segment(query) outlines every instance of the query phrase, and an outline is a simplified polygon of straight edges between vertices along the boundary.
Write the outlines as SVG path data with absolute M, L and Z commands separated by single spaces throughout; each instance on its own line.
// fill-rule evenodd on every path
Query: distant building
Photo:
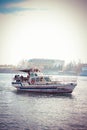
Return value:
M 17 72 L 17 68 L 15 66 L 11 65 L 0 65 L 0 73 L 13 73 Z
M 82 64 L 82 66 L 80 76 L 87 76 L 87 64 Z
M 63 60 L 59 60 L 49 59 L 31 59 L 30 58 L 29 63 L 33 63 L 31 64 L 38 66 L 36 65 L 43 66 L 48 67 L 46 66 L 51 67 L 56 67 L 63 66 L 65 62 Z

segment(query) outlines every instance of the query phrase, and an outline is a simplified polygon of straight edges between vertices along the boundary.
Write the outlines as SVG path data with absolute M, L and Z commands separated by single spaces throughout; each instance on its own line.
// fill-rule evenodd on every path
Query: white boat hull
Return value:
M 33 92 L 48 93 L 72 93 L 73 91 L 73 90 L 77 84 L 75 83 L 60 84 L 54 84 L 40 85 L 31 85 L 33 84 L 29 85 L 28 83 L 16 82 L 12 82 L 12 85 L 16 88 L 17 88 L 18 91 L 26 91 Z

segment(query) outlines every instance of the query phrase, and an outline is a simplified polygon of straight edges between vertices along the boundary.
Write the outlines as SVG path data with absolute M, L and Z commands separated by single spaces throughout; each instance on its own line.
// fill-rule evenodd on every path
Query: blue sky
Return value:
M 18 3 L 23 1 L 27 1 L 25 0 L 0 0 L 0 5 L 4 6 L 5 5 L 11 3 Z
M 13 13 L 18 11 L 27 10 L 27 8 L 19 7 L 14 7 L 14 4 L 16 4 L 27 1 L 25 0 L 0 0 L 0 13 Z M 10 8 L 8 5 L 10 4 L 13 4 Z
M 86 5 L 87 7 L 87 1 L 85 0 L 0 0 L 0 60 L 0 64 L 16 64 L 21 60 L 23 59 L 40 58 L 57 59 L 64 60 L 67 62 L 75 60 L 75 61 L 79 61 L 80 60 L 84 62 L 87 62 L 87 38 L 86 34 L 87 30 L 87 10 Z

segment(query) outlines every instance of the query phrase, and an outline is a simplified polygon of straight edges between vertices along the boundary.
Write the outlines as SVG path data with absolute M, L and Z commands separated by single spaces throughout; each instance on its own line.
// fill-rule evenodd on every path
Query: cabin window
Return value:
M 31 73 L 30 76 L 33 77 L 36 75 L 33 73 Z
M 39 78 L 36 78 L 36 82 L 39 82 Z
M 30 79 L 34 82 L 35 82 L 35 78 Z
M 49 77 L 45 77 L 45 80 L 49 82 L 50 80 L 50 78 Z
M 35 75 L 36 76 L 37 76 L 36 72 Z

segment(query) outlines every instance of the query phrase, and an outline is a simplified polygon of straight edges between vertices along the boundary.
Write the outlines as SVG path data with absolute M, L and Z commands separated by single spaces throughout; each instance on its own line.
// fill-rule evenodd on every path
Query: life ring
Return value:
M 31 79 L 31 84 L 34 84 L 35 83 L 35 79 Z

